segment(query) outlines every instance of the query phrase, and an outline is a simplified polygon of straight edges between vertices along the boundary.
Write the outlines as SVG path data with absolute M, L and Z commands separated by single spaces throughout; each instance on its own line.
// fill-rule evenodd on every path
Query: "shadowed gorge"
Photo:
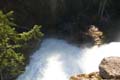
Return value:
M 80 33 L 83 32 L 85 32 L 87 30 L 87 26 L 94 24 L 95 25 L 101 29 L 105 34 L 107 38 L 106 42 L 107 41 L 113 41 L 114 39 L 112 38 L 114 35 L 119 33 L 118 28 L 119 30 L 119 18 L 120 18 L 119 14 L 120 9 L 119 5 L 120 1 L 118 0 L 114 1 L 114 0 L 74 0 L 36 0 L 37 1 L 31 0 L 19 0 L 13 1 L 5 0 L 1 0 L 0 3 L 0 8 L 5 12 L 12 10 L 14 10 L 15 13 L 14 14 L 15 22 L 20 26 L 17 26 L 17 30 L 21 32 L 21 31 L 25 31 L 30 29 L 31 27 L 29 26 L 36 24 L 40 24 L 43 26 L 42 30 L 45 34 L 49 36 L 54 35 L 59 36 L 61 35 L 65 37 L 70 38 L 70 36 L 73 40 L 78 41 L 85 42 L 80 38 L 79 40 L 80 35 L 84 35 L 83 36 L 85 35 Z M 77 37 L 74 37 L 75 36 Z

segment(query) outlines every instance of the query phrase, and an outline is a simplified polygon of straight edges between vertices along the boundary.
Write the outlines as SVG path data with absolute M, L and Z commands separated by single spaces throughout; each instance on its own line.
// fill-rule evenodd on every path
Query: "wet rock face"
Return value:
M 120 57 L 107 57 L 109 58 L 104 58 L 101 62 L 99 66 L 99 70 L 101 70 L 99 72 L 101 77 L 104 79 L 120 79 Z

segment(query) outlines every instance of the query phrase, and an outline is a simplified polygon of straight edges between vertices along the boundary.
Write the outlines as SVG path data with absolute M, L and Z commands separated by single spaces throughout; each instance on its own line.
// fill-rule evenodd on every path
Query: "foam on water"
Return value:
M 99 47 L 95 46 L 91 48 L 87 48 L 83 50 L 85 51 L 83 52 L 81 57 L 79 59 L 81 60 L 78 60 L 79 64 L 79 65 L 81 69 L 84 73 L 89 73 L 94 71 L 98 71 L 98 68 L 101 61 L 104 57 L 115 56 L 119 56 L 120 58 L 120 42 L 111 42 L 113 43 L 103 45 Z M 82 62 L 82 67 L 81 65 Z
M 29 65 L 26 68 L 25 72 L 23 74 L 19 76 L 17 80 L 69 80 L 69 77 L 72 75 L 82 73 L 87 73 L 95 71 L 98 71 L 98 67 L 100 62 L 104 57 L 113 56 L 120 56 L 120 44 L 119 42 L 115 42 L 108 44 L 103 45 L 100 47 L 95 46 L 91 48 L 85 48 L 83 49 L 72 45 L 67 43 L 67 42 L 63 40 L 53 39 L 47 39 L 45 40 L 44 40 L 41 46 L 31 57 Z

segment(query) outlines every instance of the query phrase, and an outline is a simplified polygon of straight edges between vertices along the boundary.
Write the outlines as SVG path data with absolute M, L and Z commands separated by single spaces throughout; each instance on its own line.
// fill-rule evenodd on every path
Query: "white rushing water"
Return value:
M 104 45 L 100 47 L 95 46 L 91 48 L 85 48 L 83 49 L 72 45 L 67 43 L 67 42 L 63 40 L 53 39 L 47 39 L 45 40 L 44 40 L 41 46 L 31 57 L 29 65 L 26 68 L 25 72 L 21 75 L 19 76 L 17 80 L 69 80 L 69 78 L 72 74 L 73 75 L 81 73 L 87 73 L 91 72 L 98 71 L 98 67 L 100 62 L 104 57 L 113 56 L 120 56 L 120 43 L 118 42 L 116 42 Z

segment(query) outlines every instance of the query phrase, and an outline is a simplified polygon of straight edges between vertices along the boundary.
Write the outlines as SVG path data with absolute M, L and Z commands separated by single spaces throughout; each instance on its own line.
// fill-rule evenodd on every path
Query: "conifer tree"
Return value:
M 14 24 L 11 17 L 10 16 L 12 15 L 13 11 L 8 12 L 10 13 L 4 14 L 1 10 L 0 13 L 0 80 L 12 80 L 19 74 L 24 70 L 24 64 L 25 58 L 23 54 L 24 53 L 22 53 L 17 49 L 23 48 L 24 43 L 27 43 L 25 42 L 33 39 L 38 39 L 42 37 L 43 35 L 40 31 L 40 26 L 36 25 L 31 30 L 27 32 L 19 33 L 16 32 L 14 26 L 16 26 L 16 24 Z

